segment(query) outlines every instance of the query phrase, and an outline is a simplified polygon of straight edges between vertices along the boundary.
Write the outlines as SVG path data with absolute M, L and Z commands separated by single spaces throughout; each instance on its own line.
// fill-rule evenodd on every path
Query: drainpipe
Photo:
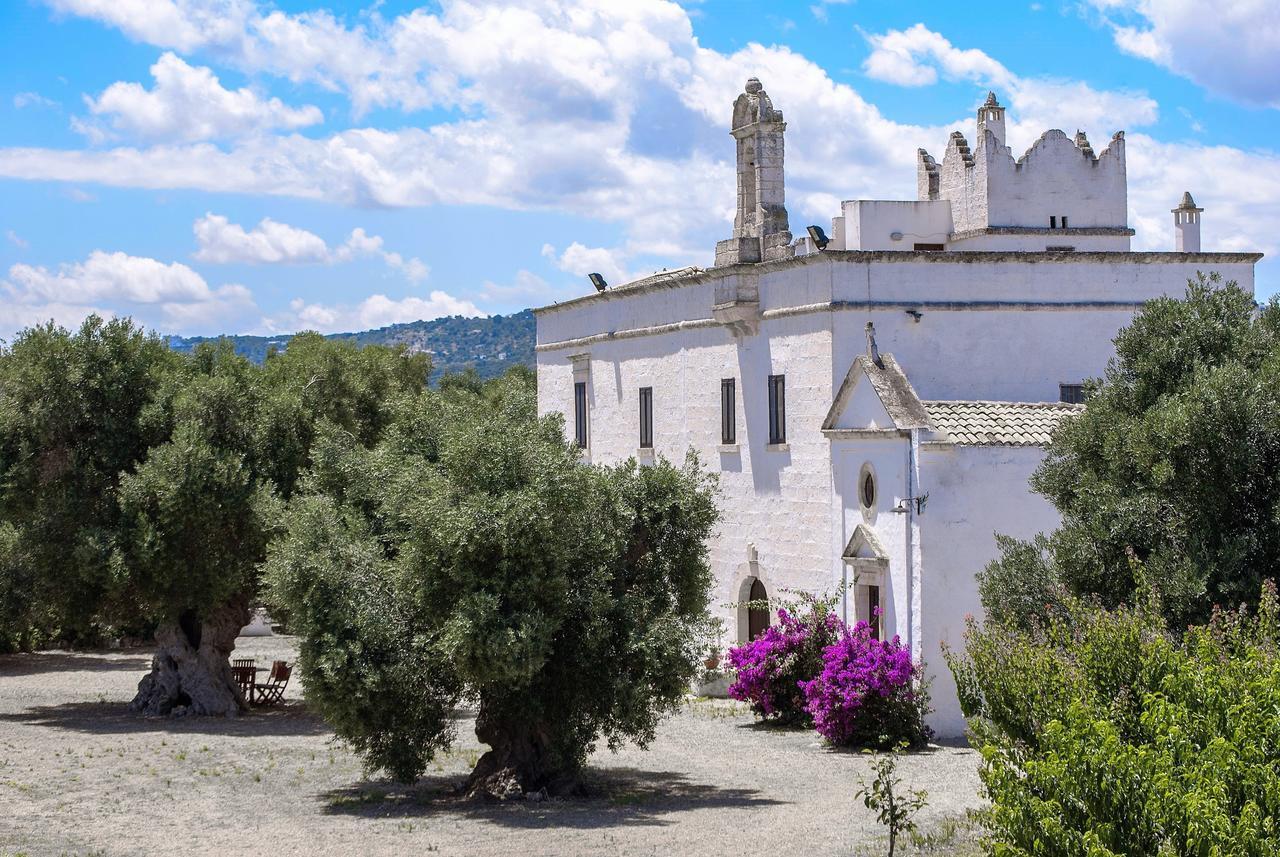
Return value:
M 908 606 L 907 647 L 913 659 L 918 658 L 916 628 L 919 621 L 919 583 L 916 578 L 917 572 L 914 555 L 916 504 L 915 499 L 918 476 L 919 429 L 914 428 L 909 430 L 907 481 L 906 548 L 905 575 L 907 586 Z

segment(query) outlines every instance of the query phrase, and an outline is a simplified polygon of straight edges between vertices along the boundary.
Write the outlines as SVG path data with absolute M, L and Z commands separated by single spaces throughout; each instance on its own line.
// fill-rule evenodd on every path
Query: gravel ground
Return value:
M 650 750 L 600 751 L 592 758 L 588 779 L 593 796 L 577 800 L 493 805 L 461 801 L 451 794 L 483 750 L 467 722 L 460 722 L 458 745 L 412 788 L 362 776 L 359 760 L 303 707 L 297 672 L 281 707 L 234 720 L 137 718 L 124 708 L 149 662 L 148 651 L 99 653 L 54 652 L 0 657 L 0 855 L 146 855 L 159 854 L 384 855 L 418 853 L 449 855 L 806 855 L 883 855 L 885 840 L 871 813 L 852 797 L 871 764 L 867 755 L 826 750 L 811 732 L 762 729 L 742 706 L 722 701 L 695 700 L 664 724 Z M 977 854 L 976 834 L 966 815 L 978 802 L 977 754 L 968 748 L 938 747 L 903 757 L 899 769 L 906 787 L 928 789 L 929 805 L 919 816 L 921 832 L 932 841 L 914 853 Z M 241 638 L 235 655 L 293 659 L 290 638 Z

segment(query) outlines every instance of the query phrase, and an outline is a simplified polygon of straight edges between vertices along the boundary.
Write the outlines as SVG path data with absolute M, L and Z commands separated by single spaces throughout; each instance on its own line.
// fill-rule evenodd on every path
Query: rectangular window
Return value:
M 914 250 L 918 252 L 942 252 L 944 249 L 944 245 L 937 243 L 914 243 Z
M 867 613 L 872 639 L 881 639 L 880 595 L 880 586 L 871 585 L 866 587 L 867 591 Z
M 721 386 L 721 443 L 725 445 L 736 444 L 736 382 L 733 378 L 722 379 Z
M 1064 403 L 1081 404 L 1085 402 L 1084 388 L 1083 384 L 1070 384 L 1062 383 L 1060 386 L 1060 401 Z
M 1075 250 L 1075 247 L 1071 245 L 1050 245 L 1046 246 L 1046 252 L 1070 252 Z
M 769 444 L 782 444 L 786 442 L 785 404 L 785 375 L 771 375 L 768 379 Z
M 1050 229 L 1057 229 L 1057 216 L 1050 216 L 1049 221 L 1050 219 Z
M 1063 229 L 1068 229 L 1068 219 L 1065 215 L 1061 217 L 1061 225 Z
M 575 382 L 574 386 L 575 406 L 575 441 L 578 447 L 586 449 L 588 443 L 587 410 L 587 397 L 586 382 Z
M 639 447 L 645 449 L 653 448 L 652 398 L 652 387 L 639 388 L 639 422 L 640 436 Z

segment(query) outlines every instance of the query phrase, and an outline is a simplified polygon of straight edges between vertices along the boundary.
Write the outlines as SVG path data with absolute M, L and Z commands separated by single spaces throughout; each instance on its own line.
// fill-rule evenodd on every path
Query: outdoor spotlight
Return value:
M 609 286 L 601 274 L 593 272 L 589 274 L 589 279 L 598 292 L 603 292 Z
M 806 228 L 811 240 L 819 250 L 824 250 L 829 243 L 830 239 L 826 235 L 821 227 L 816 225 L 811 225 Z

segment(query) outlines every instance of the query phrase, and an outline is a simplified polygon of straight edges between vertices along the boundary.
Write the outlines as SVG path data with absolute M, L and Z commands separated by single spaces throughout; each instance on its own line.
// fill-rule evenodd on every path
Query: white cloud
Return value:
M 288 312 L 263 320 L 264 327 L 271 332 L 292 332 L 305 329 L 316 330 L 323 333 L 351 332 L 388 326 L 393 324 L 458 315 L 473 317 L 487 315 L 470 301 L 458 299 L 440 290 L 433 290 L 427 299 L 411 296 L 395 300 L 383 294 L 375 294 L 354 305 L 308 303 L 301 299 L 292 300 Z
M 24 264 L 10 266 L 6 280 L 0 281 L 0 291 L 8 295 L 5 312 L 0 315 L 0 325 L 19 326 L 53 318 L 61 323 L 74 323 L 90 311 L 111 315 L 104 307 L 132 312 L 145 324 L 161 327 L 167 332 L 184 331 L 194 324 L 205 324 L 233 317 L 253 309 L 254 301 L 246 288 L 233 284 L 213 289 L 197 272 L 180 263 L 165 263 L 151 258 L 94 250 L 85 261 L 60 265 L 56 270 Z
M 104 117 L 115 131 L 145 140 L 194 141 L 225 138 L 277 129 L 291 130 L 321 123 L 324 117 L 316 106 L 289 107 L 278 98 L 264 98 L 249 88 L 226 90 L 208 67 L 192 67 L 171 52 L 166 52 L 150 67 L 155 84 L 151 90 L 132 82 L 114 82 L 96 98 L 86 98 L 86 104 L 95 116 Z M 98 124 L 77 120 L 73 126 L 98 142 L 106 135 Z
M 12 102 L 15 108 L 20 109 L 31 107 L 58 110 L 61 106 L 59 103 L 43 96 L 38 93 L 29 91 L 17 93 L 13 98 Z
M 367 234 L 363 228 L 354 229 L 344 243 L 331 248 L 320 236 L 306 230 L 266 218 L 251 230 L 231 222 L 224 216 L 208 213 L 192 225 L 199 248 L 193 256 L 199 261 L 218 264 L 242 263 L 247 264 L 336 264 L 372 257 L 378 258 L 413 282 L 421 281 L 429 275 L 429 269 L 418 257 L 405 259 L 401 254 L 385 250 L 381 236 Z
M 936 83 L 938 67 L 949 79 L 978 81 L 985 85 L 1007 87 L 1014 77 L 1003 65 L 978 49 L 960 50 L 939 33 L 929 30 L 920 22 L 906 30 L 864 35 L 873 50 L 863 64 L 863 71 L 872 78 L 904 86 L 922 86 Z
M 585 277 L 591 273 L 600 273 L 610 285 L 620 285 L 635 278 L 628 272 L 622 261 L 623 251 L 604 248 L 590 248 L 578 242 L 573 242 L 562 253 L 558 253 L 555 247 L 545 243 L 540 253 L 552 261 L 559 269 L 579 277 Z
M 6 233 L 6 237 L 9 242 L 20 249 L 24 249 L 29 246 L 29 242 L 21 237 L 14 230 L 10 229 Z
M 1158 104 L 1143 92 L 1099 91 L 1081 81 L 1021 77 L 981 50 L 956 48 L 948 39 L 918 23 L 904 31 L 889 31 L 883 34 L 863 34 L 873 50 L 862 66 L 870 77 L 905 86 L 921 86 L 936 83 L 939 71 L 949 80 L 970 82 L 999 90 L 1011 109 L 1009 142 L 1016 152 L 1027 146 L 1047 128 L 1091 129 L 1109 136 L 1111 132 L 1153 124 L 1158 116 Z
M 254 5 L 250 0 L 45 0 L 56 11 L 95 19 L 118 28 L 131 39 L 154 45 L 188 51 L 212 44 L 230 44 L 241 40 Z
M 355 113 L 374 107 L 453 107 L 450 118 L 428 127 L 356 128 L 314 140 L 296 134 L 254 135 L 221 143 L 177 143 L 88 151 L 0 148 L 0 176 L 161 189 L 175 188 L 304 198 L 357 206 L 487 205 L 509 209 L 547 209 L 623 224 L 621 246 L 607 250 L 618 269 L 639 269 L 638 258 L 669 265 L 710 263 L 714 240 L 728 236 L 734 204 L 732 145 L 726 133 L 731 103 L 748 76 L 759 76 L 787 120 L 787 199 L 794 233 L 833 215 L 837 199 L 915 197 L 915 150 L 922 145 L 939 154 L 952 127 L 972 133 L 972 113 L 983 93 L 945 125 L 923 126 L 892 121 L 851 86 L 834 81 L 822 67 L 786 47 L 751 44 L 731 54 L 700 46 L 686 11 L 671 2 L 442 0 L 438 12 L 422 9 L 394 17 L 369 14 L 350 26 L 331 14 L 263 11 L 249 0 L 168 0 L 158 15 L 179 15 L 183 23 L 156 29 L 146 15 L 153 4 L 86 0 L 49 0 L 59 8 L 112 23 L 134 38 L 164 47 L 204 52 L 245 71 L 313 83 L 348 95 Z M 1157 119 L 1157 104 L 1143 93 L 1097 90 L 1080 81 L 1021 77 L 988 54 L 955 46 L 942 35 L 919 26 L 871 37 L 882 52 L 878 74 L 911 83 L 939 76 L 997 88 L 1010 109 L 1009 142 L 1019 152 L 1047 128 L 1084 129 L 1101 145 L 1113 130 L 1141 128 Z M 1136 191 L 1144 136 L 1129 134 L 1135 226 L 1161 223 L 1172 205 L 1162 184 Z M 1210 216 L 1228 234 L 1264 247 L 1271 224 L 1222 205 L 1222 215 L 1206 214 L 1206 246 L 1211 246 Z M 1229 150 L 1266 176 L 1280 174 L 1277 155 Z M 1178 144 L 1166 150 L 1183 164 L 1203 150 Z M 575 262 L 556 250 L 557 265 Z M 516 283 L 491 289 L 537 288 Z M 1224 198 L 1238 190 L 1223 184 Z
M 199 261 L 218 264 L 237 263 L 265 264 L 284 263 L 317 263 L 329 261 L 330 251 L 325 241 L 314 233 L 265 218 L 252 231 L 246 231 L 241 225 L 232 223 L 224 216 L 209 213 L 195 221 L 193 228 L 199 247 L 194 256 Z
M 1210 6 L 1189 0 L 1090 0 L 1111 27 L 1115 43 L 1123 51 L 1155 63 L 1202 86 L 1244 102 L 1280 108 L 1280 17 L 1274 0 L 1235 0 Z

